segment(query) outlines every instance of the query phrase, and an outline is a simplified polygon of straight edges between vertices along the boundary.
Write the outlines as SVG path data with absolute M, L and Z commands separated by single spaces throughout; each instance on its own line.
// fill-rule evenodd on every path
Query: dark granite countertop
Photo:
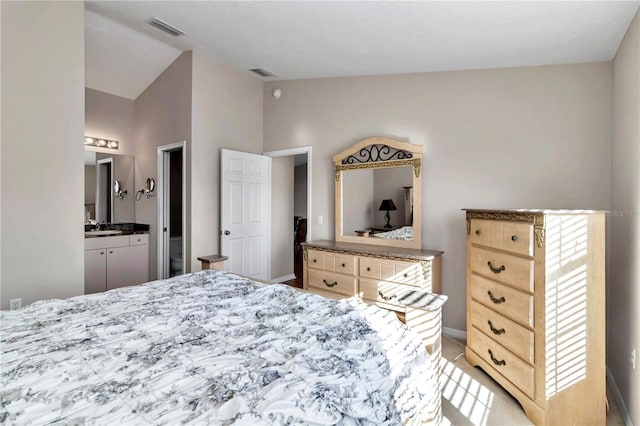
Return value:
M 138 234 L 148 234 L 150 230 L 150 225 L 146 224 L 132 223 L 107 223 L 101 224 L 99 230 L 93 225 L 85 225 L 85 238 L 97 238 L 115 236 L 124 236 Z M 121 231 L 117 233 L 101 232 L 103 231 Z

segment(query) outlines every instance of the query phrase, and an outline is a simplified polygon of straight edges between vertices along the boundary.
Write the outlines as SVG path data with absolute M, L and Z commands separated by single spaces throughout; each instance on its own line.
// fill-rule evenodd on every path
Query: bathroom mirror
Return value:
M 336 241 L 397 247 L 421 248 L 421 170 L 422 146 L 389 138 L 377 137 L 367 139 L 333 157 L 336 169 L 335 174 L 336 214 Z M 390 219 L 388 225 L 385 217 L 388 213 Z
M 85 223 L 92 221 L 103 223 L 122 222 L 135 222 L 135 203 L 132 197 L 124 197 L 129 188 L 134 188 L 134 156 L 91 151 L 85 148 Z M 120 191 L 123 196 L 121 200 L 117 195 Z M 116 181 L 119 185 L 116 191 Z

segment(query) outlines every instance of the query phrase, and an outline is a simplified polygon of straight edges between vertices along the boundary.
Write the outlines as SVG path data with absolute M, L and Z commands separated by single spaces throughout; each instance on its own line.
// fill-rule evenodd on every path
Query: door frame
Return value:
M 265 152 L 263 152 L 263 155 L 271 157 L 279 157 L 292 156 L 300 154 L 307 154 L 307 227 L 306 242 L 312 241 L 312 233 L 313 221 L 310 219 L 312 215 L 312 146 L 304 146 L 302 147 L 290 148 Z
M 185 139 L 184 141 L 157 147 L 157 234 L 156 247 L 157 279 L 164 279 L 164 261 L 169 243 L 164 240 L 164 234 L 163 227 L 165 216 L 165 196 L 164 196 L 166 180 L 165 175 L 166 173 L 164 159 L 165 154 L 178 149 L 182 149 L 182 251 L 183 255 L 182 264 L 182 268 L 183 274 L 187 272 L 186 268 L 187 262 L 186 256 L 187 238 L 186 232 L 187 192 L 186 180 L 187 164 L 187 145 Z

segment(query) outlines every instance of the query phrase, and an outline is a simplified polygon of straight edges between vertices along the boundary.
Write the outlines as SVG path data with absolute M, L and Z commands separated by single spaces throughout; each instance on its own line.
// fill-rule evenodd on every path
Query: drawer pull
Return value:
M 480 235 L 481 233 L 480 229 L 477 229 L 475 232 L 476 235 Z
M 518 238 L 516 235 L 513 235 L 511 238 L 511 240 L 515 242 Z
M 102 255 L 106 252 L 100 252 L 100 255 Z
M 313 263 L 317 263 L 317 259 L 313 259 Z
M 404 278 L 408 278 L 408 273 L 404 273 Z
M 496 335 L 500 335 L 505 333 L 505 329 L 504 328 L 498 329 L 495 328 L 492 324 L 490 320 L 488 320 L 488 324 L 492 332 Z
M 378 291 L 379 296 L 384 300 L 387 301 L 391 300 L 397 297 L 398 296 L 394 294 L 390 296 L 386 296 L 381 292 L 383 291 Z
M 491 291 L 488 291 L 488 295 L 491 300 L 494 304 L 500 304 L 506 302 L 506 300 L 504 296 L 499 298 L 499 299 L 494 297 Z
M 343 268 L 347 266 L 346 265 L 345 263 L 342 263 L 342 266 Z
M 337 281 L 332 282 L 334 283 L 330 283 L 325 279 L 323 279 L 323 283 L 328 287 L 333 287 L 337 285 L 338 284 Z
M 372 269 L 369 267 L 367 267 L 366 270 L 369 271 Z
M 491 350 L 489 348 L 488 352 L 492 361 L 495 365 L 501 366 L 502 365 L 506 365 L 506 364 L 505 360 L 499 360 L 495 358 Z
M 488 261 L 488 265 L 491 271 L 497 274 L 501 273 L 501 272 L 506 270 L 506 267 L 503 265 L 497 268 L 493 267 L 493 266 L 490 261 Z

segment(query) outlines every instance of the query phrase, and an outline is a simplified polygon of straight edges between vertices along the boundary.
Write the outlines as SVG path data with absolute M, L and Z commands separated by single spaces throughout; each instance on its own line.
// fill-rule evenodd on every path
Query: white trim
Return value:
M 272 151 L 263 152 L 263 155 L 271 157 L 281 157 L 302 154 L 307 154 L 307 231 L 306 240 L 307 242 L 312 241 L 312 231 L 313 221 L 311 220 L 312 214 L 312 146 L 302 146 L 304 147 L 290 148 Z
M 622 418 L 623 418 L 626 426 L 633 426 L 633 423 L 622 396 L 615 380 L 612 372 L 608 366 L 606 368 L 606 374 L 607 380 L 613 394 Z
M 164 202 L 164 153 L 182 148 L 182 251 L 183 255 L 182 264 L 182 269 L 183 273 L 188 272 L 186 268 L 187 263 L 186 254 L 187 239 L 186 228 L 187 186 L 186 188 L 187 168 L 187 145 L 185 141 L 157 147 L 157 224 L 156 256 L 157 270 L 157 279 L 161 279 L 163 275 L 163 263 L 164 255 L 163 251 L 166 249 L 163 244 L 163 226 Z
M 289 274 L 291 275 L 282 276 L 284 277 L 275 278 L 269 281 L 273 284 L 282 283 L 285 281 L 288 281 L 296 278 L 295 274 Z
M 447 327 L 443 327 L 442 330 L 443 335 L 467 341 L 467 332 Z

